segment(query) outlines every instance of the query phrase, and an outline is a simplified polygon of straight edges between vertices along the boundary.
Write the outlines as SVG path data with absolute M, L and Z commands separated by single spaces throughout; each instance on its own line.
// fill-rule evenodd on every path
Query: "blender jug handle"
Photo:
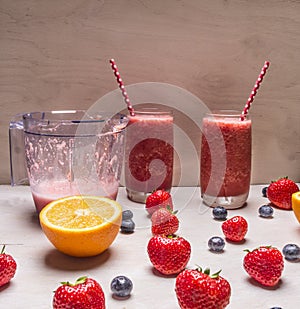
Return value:
M 10 161 L 11 183 L 12 186 L 19 185 L 25 185 L 29 183 L 28 179 L 26 166 L 25 161 L 24 133 L 23 114 L 19 114 L 14 116 L 11 121 L 9 127 L 9 139 Z

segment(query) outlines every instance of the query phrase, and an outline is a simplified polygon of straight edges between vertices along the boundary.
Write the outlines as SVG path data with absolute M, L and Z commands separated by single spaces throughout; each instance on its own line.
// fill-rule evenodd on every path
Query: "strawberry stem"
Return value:
M 210 276 L 211 278 L 216 279 L 218 278 L 220 273 L 221 273 L 222 270 L 220 270 L 214 274 Z
M 87 278 L 87 276 L 83 276 L 79 278 L 78 278 L 74 284 L 69 282 L 70 281 L 65 282 L 61 282 L 61 284 L 71 286 L 76 286 L 76 285 L 85 283 L 85 282 Z
M 200 266 L 196 264 L 197 268 L 196 269 L 197 271 L 205 274 L 209 276 L 213 279 L 217 279 L 222 270 L 220 270 L 217 272 L 211 275 L 210 274 L 210 268 L 207 268 L 203 271 L 201 267 Z
M 170 234 L 166 236 L 167 238 L 171 239 L 175 239 L 179 237 L 180 236 L 178 236 L 175 234 Z
M 1 252 L 1 254 L 4 254 L 5 250 L 5 245 L 3 245 Z
M 86 279 L 87 281 L 87 276 L 83 276 L 79 278 L 78 278 L 75 283 L 75 285 L 76 285 L 80 284 L 85 283 Z

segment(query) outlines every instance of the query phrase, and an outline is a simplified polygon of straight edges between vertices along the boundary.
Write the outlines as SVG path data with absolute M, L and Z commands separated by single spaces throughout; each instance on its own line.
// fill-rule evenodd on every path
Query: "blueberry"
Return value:
M 223 238 L 216 236 L 212 237 L 211 237 L 208 242 L 208 246 L 211 251 L 214 251 L 219 252 L 223 251 L 224 245 L 225 247 L 225 242 Z
M 128 297 L 130 294 L 133 288 L 133 284 L 131 280 L 128 277 L 122 275 L 115 277 L 112 281 L 110 286 L 111 288 L 111 290 L 114 296 L 122 298 L 124 297 Z
M 122 220 L 126 220 L 131 219 L 133 218 L 133 214 L 131 210 L 126 210 L 122 212 Z
M 269 205 L 263 205 L 259 207 L 258 211 L 260 216 L 266 218 L 272 217 L 274 211 L 272 207 Z
M 126 220 L 122 220 L 120 228 L 121 228 L 121 232 L 126 233 L 133 233 L 135 228 L 135 224 L 133 220 L 132 219 L 128 219 Z
M 212 214 L 213 212 L 213 217 L 218 220 L 225 220 L 227 217 L 227 213 L 228 215 L 227 209 L 222 206 L 217 206 L 214 208 L 213 209 Z
M 268 187 L 264 187 L 262 190 L 262 195 L 263 197 L 267 197 L 267 191 Z
M 283 254 L 286 259 L 290 261 L 295 261 L 299 259 L 300 259 L 300 249 L 298 245 L 294 244 L 289 244 L 285 245 L 282 251 Z

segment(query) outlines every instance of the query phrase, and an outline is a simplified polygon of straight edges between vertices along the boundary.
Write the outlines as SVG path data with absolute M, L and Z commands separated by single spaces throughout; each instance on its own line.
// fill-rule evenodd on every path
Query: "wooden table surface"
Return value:
M 35 309 L 52 308 L 53 291 L 58 287 L 61 281 L 75 281 L 79 276 L 87 275 L 97 280 L 104 289 L 107 308 L 119 309 L 152 308 L 172 309 L 179 308 L 174 290 L 175 277 L 163 277 L 154 272 L 146 252 L 147 243 L 151 236 L 148 218 L 142 204 L 133 203 L 127 199 L 124 188 L 120 188 L 118 199 L 124 209 L 131 209 L 134 213 L 134 218 L 137 228 L 133 234 L 119 234 L 112 246 L 101 255 L 89 258 L 76 258 L 67 256 L 55 250 L 41 231 L 28 187 L 13 187 L 2 185 L 0 189 L 0 207 L 1 211 L 0 222 L 0 243 L 7 243 L 6 252 L 14 256 L 18 266 L 14 279 L 7 285 L 0 289 L 0 308 L 31 308 Z M 191 242 L 192 254 L 187 267 L 192 268 L 197 264 L 215 271 L 222 269 L 222 275 L 230 282 L 232 289 L 231 302 L 227 308 L 233 309 L 248 308 L 269 308 L 277 306 L 287 309 L 300 307 L 299 285 L 300 281 L 300 264 L 286 261 L 281 281 L 277 287 L 271 288 L 262 287 L 249 278 L 242 265 L 245 249 L 253 249 L 261 245 L 272 245 L 281 250 L 288 243 L 300 244 L 300 226 L 292 211 L 275 209 L 273 219 L 265 219 L 258 216 L 258 207 L 268 201 L 261 194 L 262 185 L 252 186 L 247 205 L 243 208 L 229 211 L 229 217 L 239 214 L 247 219 L 249 227 L 245 242 L 241 243 L 226 243 L 224 253 L 214 254 L 208 250 L 207 243 L 209 238 L 216 235 L 222 236 L 221 222 L 212 219 L 211 209 L 201 204 L 198 187 L 188 187 L 172 188 L 175 209 L 179 209 L 180 228 L 178 233 Z M 122 301 L 111 298 L 110 281 L 119 274 L 127 275 L 133 282 L 134 287 L 130 298 Z

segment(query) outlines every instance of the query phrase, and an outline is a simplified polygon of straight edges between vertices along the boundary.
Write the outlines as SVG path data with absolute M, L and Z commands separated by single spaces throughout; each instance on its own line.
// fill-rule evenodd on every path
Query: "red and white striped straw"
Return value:
M 242 112 L 241 120 L 244 120 L 246 115 L 247 115 L 256 95 L 259 88 L 263 80 L 265 74 L 266 74 L 268 67 L 269 69 L 270 62 L 266 61 L 265 60 L 264 66 L 263 66 L 254 86 L 252 90 L 245 106 Z
M 127 108 L 131 116 L 134 116 L 134 110 L 131 104 L 129 97 L 127 93 L 122 79 L 119 72 L 116 64 L 115 63 L 114 59 L 111 59 L 110 61 L 111 67 L 113 71 L 117 81 L 120 89 L 122 93 L 124 100 L 127 106 Z

